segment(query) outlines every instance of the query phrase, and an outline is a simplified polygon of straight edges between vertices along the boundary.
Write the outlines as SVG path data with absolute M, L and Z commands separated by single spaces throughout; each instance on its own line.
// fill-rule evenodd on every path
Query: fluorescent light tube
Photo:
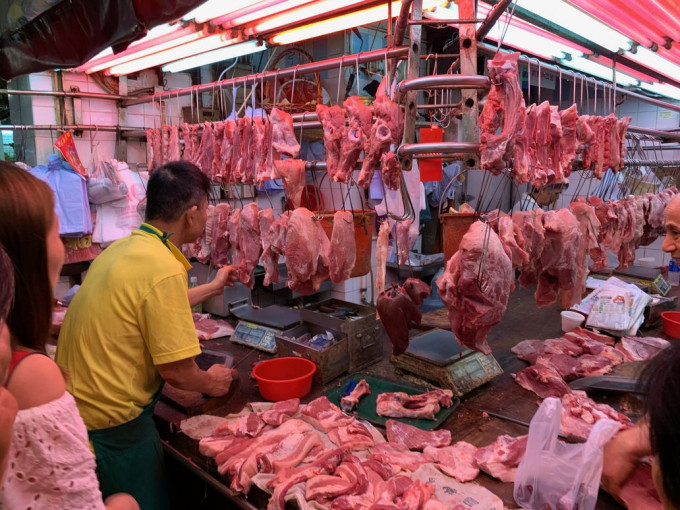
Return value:
M 249 41 L 242 43 L 233 45 L 196 55 L 172 62 L 163 66 L 162 70 L 166 72 L 178 72 L 234 58 L 266 50 L 267 46 L 263 43 L 258 45 L 258 41 Z

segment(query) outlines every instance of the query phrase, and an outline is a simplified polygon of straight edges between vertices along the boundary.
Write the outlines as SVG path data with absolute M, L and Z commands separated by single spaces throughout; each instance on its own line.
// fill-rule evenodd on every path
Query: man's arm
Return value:
M 192 308 L 210 298 L 221 294 L 226 286 L 231 287 L 234 281 L 238 281 L 238 268 L 235 266 L 226 266 L 219 269 L 214 279 L 206 284 L 199 285 L 188 290 L 189 303 Z
M 188 359 L 156 366 L 160 374 L 166 382 L 175 387 L 182 390 L 199 392 L 214 397 L 221 396 L 227 393 L 233 380 L 237 378 L 237 372 L 222 365 L 214 365 L 205 371 L 201 370 L 195 362 L 193 358 Z

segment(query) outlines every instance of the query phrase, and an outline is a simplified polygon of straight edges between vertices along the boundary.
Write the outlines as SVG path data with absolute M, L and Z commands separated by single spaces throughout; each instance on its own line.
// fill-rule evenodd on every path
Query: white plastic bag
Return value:
M 128 193 L 127 185 L 121 181 L 117 169 L 118 163 L 115 159 L 109 160 L 102 160 L 99 156 L 97 146 L 93 150 L 93 169 L 87 184 L 89 201 L 94 204 L 101 204 L 111 202 L 126 197 Z
M 547 398 L 543 402 L 530 424 L 526 453 L 518 468 L 514 484 L 514 500 L 523 508 L 530 510 L 594 510 L 597 499 L 603 463 L 603 448 L 606 443 L 619 429 L 620 423 L 612 420 L 604 419 L 596 422 L 585 444 L 568 444 L 558 439 L 562 408 L 560 400 L 556 398 Z

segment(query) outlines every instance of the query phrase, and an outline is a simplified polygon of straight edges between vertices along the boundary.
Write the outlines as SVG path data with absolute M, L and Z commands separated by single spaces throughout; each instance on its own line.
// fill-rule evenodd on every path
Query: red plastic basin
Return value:
M 680 338 L 680 312 L 674 311 L 666 311 L 661 313 L 662 318 L 663 332 L 669 336 L 675 338 Z
M 280 357 L 258 363 L 254 368 L 252 374 L 257 381 L 260 394 L 264 398 L 271 401 L 280 401 L 295 398 L 302 398 L 311 391 L 312 379 L 316 369 L 315 363 L 307 359 L 298 357 Z

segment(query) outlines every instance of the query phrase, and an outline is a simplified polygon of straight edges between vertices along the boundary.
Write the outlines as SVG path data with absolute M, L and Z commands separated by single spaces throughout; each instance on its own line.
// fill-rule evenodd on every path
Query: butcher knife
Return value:
M 644 393 L 638 383 L 638 379 L 634 377 L 618 376 L 588 376 L 570 382 L 569 385 L 571 389 L 587 391 L 591 389 L 631 393 Z
M 481 412 L 493 417 L 506 421 L 527 427 L 527 429 L 530 425 L 530 423 L 516 418 L 485 410 L 481 410 Z M 586 441 L 582 438 L 570 435 L 566 435 L 559 433 L 558 437 L 569 443 L 583 443 Z

